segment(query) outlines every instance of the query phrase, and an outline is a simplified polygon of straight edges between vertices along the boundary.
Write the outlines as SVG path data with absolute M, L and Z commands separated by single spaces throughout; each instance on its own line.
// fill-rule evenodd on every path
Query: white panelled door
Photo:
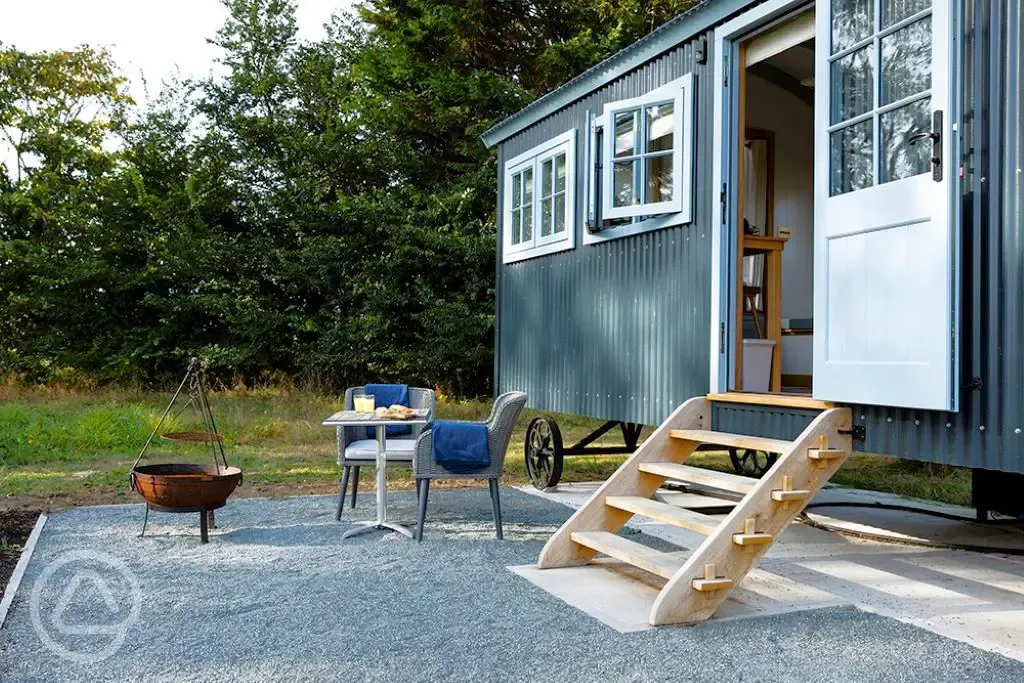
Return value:
M 951 178 L 959 166 L 951 156 L 950 93 L 950 0 L 818 0 L 816 36 L 814 359 L 814 398 L 845 402 L 942 410 L 952 410 L 956 398 L 953 376 L 955 289 L 953 279 L 956 242 L 953 235 Z

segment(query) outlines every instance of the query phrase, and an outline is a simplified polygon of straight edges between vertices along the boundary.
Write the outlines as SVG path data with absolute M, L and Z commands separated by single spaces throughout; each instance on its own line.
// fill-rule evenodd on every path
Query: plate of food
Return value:
M 385 408 L 382 406 L 375 409 L 374 415 L 376 419 L 399 420 L 406 420 L 416 418 L 420 413 L 420 411 L 401 405 L 396 404 Z

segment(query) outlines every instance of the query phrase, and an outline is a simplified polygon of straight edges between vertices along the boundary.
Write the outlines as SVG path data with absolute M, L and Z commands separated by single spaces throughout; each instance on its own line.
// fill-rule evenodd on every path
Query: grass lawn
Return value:
M 56 508 L 75 505 L 139 501 L 129 487 L 128 472 L 169 398 L 169 394 L 103 390 L 88 393 L 26 388 L 0 384 L 0 507 Z M 334 432 L 319 423 L 342 406 L 340 397 L 293 390 L 267 389 L 216 392 L 210 400 L 225 441 L 229 463 L 243 468 L 245 482 L 236 495 L 261 496 L 336 492 L 337 483 Z M 965 505 L 970 503 L 970 471 L 856 453 L 832 480 L 840 484 L 897 493 Z M 569 457 L 561 481 L 585 481 L 605 478 L 617 468 L 623 457 Z M 506 460 L 505 485 L 527 483 L 522 454 L 523 431 L 535 413 L 530 411 L 521 419 Z M 157 441 L 145 462 L 206 462 L 208 451 Z M 488 416 L 489 404 L 477 401 L 441 400 L 438 407 L 439 417 L 453 419 L 480 419 Z M 576 416 L 557 415 L 567 446 L 586 434 L 601 422 Z M 732 470 L 726 453 L 708 452 L 692 455 L 689 463 L 715 469 Z M 394 488 L 413 488 L 409 471 L 393 470 L 388 478 Z M 197 429 L 188 410 L 167 427 L 167 431 Z M 361 487 L 372 487 L 372 477 L 363 477 Z M 615 444 L 614 433 L 600 442 Z

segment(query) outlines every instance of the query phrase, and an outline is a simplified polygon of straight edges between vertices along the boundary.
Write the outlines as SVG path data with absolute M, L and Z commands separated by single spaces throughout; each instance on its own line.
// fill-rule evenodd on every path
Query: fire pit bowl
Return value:
M 213 511 L 224 506 L 228 498 L 242 481 L 241 469 L 228 465 L 224 449 L 224 439 L 217 429 L 207 396 L 203 374 L 199 359 L 193 358 L 182 381 L 144 445 L 131 470 L 131 485 L 146 501 L 146 512 L 140 537 L 145 535 L 150 511 L 177 513 L 199 512 L 200 518 L 200 538 L 203 543 L 208 543 L 208 528 L 215 525 Z M 162 434 L 161 439 L 182 444 L 209 445 L 212 465 L 184 464 L 139 465 L 187 386 L 188 403 L 176 413 L 175 419 L 189 407 L 193 408 L 196 420 L 202 425 L 202 431 L 177 431 Z
M 223 507 L 229 497 L 242 480 L 242 472 L 238 467 L 189 464 L 154 464 L 136 466 L 132 472 L 136 490 L 143 496 L 151 508 L 165 512 L 203 512 Z

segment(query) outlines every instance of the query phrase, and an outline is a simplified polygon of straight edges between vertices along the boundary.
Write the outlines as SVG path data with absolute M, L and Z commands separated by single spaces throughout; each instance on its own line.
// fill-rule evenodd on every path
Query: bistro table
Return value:
M 415 411 L 414 417 L 407 419 L 380 419 L 375 417 L 374 413 L 346 410 L 336 413 L 325 420 L 322 425 L 332 427 L 375 427 L 377 442 L 376 465 L 376 520 L 356 522 L 356 527 L 342 534 L 342 539 L 376 530 L 389 530 L 396 531 L 412 538 L 412 530 L 405 526 L 388 520 L 386 506 L 386 426 L 401 426 L 424 425 L 430 421 L 429 410 L 422 409 Z

